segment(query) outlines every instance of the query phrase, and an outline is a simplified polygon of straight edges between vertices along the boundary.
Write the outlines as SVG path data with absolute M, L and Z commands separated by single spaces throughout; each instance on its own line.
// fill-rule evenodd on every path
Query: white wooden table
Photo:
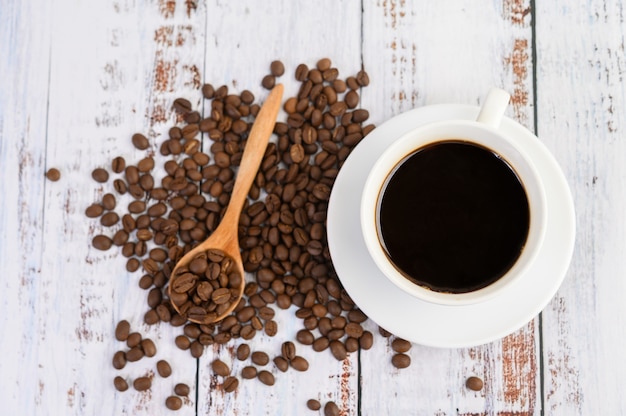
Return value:
M 624 4 L 621 0 L 382 1 L 199 1 L 195 9 L 183 0 L 3 0 L 0 6 L 0 364 L 2 415 L 155 415 L 168 413 L 163 403 L 177 381 L 189 384 L 193 391 L 178 414 L 298 415 L 315 413 L 305 407 L 306 399 L 334 400 L 350 415 L 414 414 L 419 415 L 625 415 L 626 271 L 626 139 L 625 37 Z M 217 355 L 240 370 L 241 365 L 233 360 L 233 346 L 209 348 L 198 361 L 172 343 L 181 330 L 165 325 L 149 327 L 142 323 L 146 294 L 135 285 L 139 275 L 125 272 L 125 259 L 115 251 L 99 252 L 88 244 L 100 228 L 83 216 L 85 208 L 105 191 L 90 178 L 91 170 L 120 154 L 136 158 L 140 154 L 130 143 L 130 135 L 139 131 L 159 138 L 172 123 L 171 100 L 182 95 L 199 105 L 201 83 L 225 84 L 238 91 L 248 88 L 261 98 L 267 93 L 259 84 L 273 59 L 281 59 L 288 69 L 283 81 L 290 96 L 296 92 L 293 73 L 298 62 L 313 66 L 321 57 L 329 57 L 345 77 L 365 67 L 372 83 L 362 91 L 361 107 L 368 109 L 376 125 L 403 111 L 430 104 L 451 102 L 478 105 L 489 87 L 500 86 L 513 94 L 509 115 L 537 133 L 559 161 L 571 186 L 577 213 L 577 241 L 572 263 L 563 286 L 542 313 L 520 330 L 499 341 L 469 349 L 435 349 L 415 345 L 410 352 L 413 365 L 404 371 L 392 368 L 389 342 L 377 335 L 372 350 L 353 353 L 344 363 L 300 345 L 299 352 L 313 364 L 307 373 L 280 373 L 273 388 L 246 379 L 232 395 L 217 389 L 209 364 Z M 115 322 L 127 318 L 133 327 L 157 342 L 158 355 L 126 367 L 125 375 L 132 377 L 154 370 L 155 359 L 165 358 L 172 364 L 174 375 L 154 382 L 151 392 L 115 392 L 111 356 L 120 346 L 113 336 Z M 277 314 L 281 331 L 275 339 L 255 337 L 253 346 L 273 353 L 301 327 L 291 309 Z M 484 378 L 486 388 L 476 393 L 463 387 L 470 374 Z M 50 166 L 59 168 L 63 177 L 56 183 L 43 177 Z

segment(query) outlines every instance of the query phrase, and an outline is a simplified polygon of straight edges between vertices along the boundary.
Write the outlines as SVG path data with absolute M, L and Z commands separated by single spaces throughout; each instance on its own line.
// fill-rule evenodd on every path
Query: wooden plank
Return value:
M 48 388 L 48 381 L 39 370 L 39 356 L 43 348 L 40 317 L 43 310 L 37 299 L 44 291 L 39 282 L 43 273 L 41 253 L 43 242 L 39 231 L 47 218 L 43 210 L 45 188 L 56 184 L 43 182 L 46 166 L 45 154 L 49 59 L 50 51 L 50 22 L 47 18 L 52 6 L 46 1 L 4 3 L 0 11 L 0 18 L 3 23 L 0 29 L 0 48 L 2 55 L 0 62 L 0 151 L 0 190 L 3 202 L 0 212 L 0 285 L 2 292 L 0 300 L 0 349 L 2 356 L 0 371 L 11 382 L 7 383 L 1 396 L 6 408 L 34 415 L 44 389 Z
M 360 67 L 360 4 L 356 2 L 297 2 L 285 1 L 266 3 L 254 1 L 230 2 L 208 1 L 207 6 L 208 25 L 204 80 L 216 86 L 227 85 L 231 91 L 239 92 L 248 88 L 262 101 L 266 94 L 260 85 L 262 77 L 269 73 L 270 62 L 278 58 L 284 61 L 286 73 L 279 81 L 285 84 L 285 98 L 296 95 L 299 86 L 294 77 L 295 67 L 301 62 L 313 67 L 319 58 L 329 57 L 340 72 L 340 77 L 356 74 Z M 357 414 L 358 392 L 357 362 L 355 353 L 342 363 L 336 361 L 329 352 L 315 353 L 311 348 L 296 343 L 298 352 L 310 362 L 310 369 L 305 374 L 291 370 L 286 373 L 279 373 L 271 363 L 267 368 L 275 374 L 276 384 L 272 387 L 263 386 L 258 380 L 241 380 L 238 393 L 226 395 L 219 386 L 220 380 L 211 374 L 210 364 L 217 356 L 232 365 L 234 374 L 239 376 L 242 366 L 251 364 L 233 360 L 233 346 L 207 351 L 200 361 L 199 414 L 244 415 L 305 414 L 306 400 L 316 398 L 323 402 L 334 399 L 347 414 Z M 295 307 L 285 311 L 277 309 L 278 335 L 272 339 L 259 335 L 250 342 L 252 350 L 263 350 L 273 357 L 279 354 L 281 342 L 295 339 L 296 331 L 302 328 L 301 320 L 294 318 Z M 286 120 L 285 114 L 281 112 L 280 119 Z
M 129 137 L 138 130 L 149 136 L 154 145 L 146 152 L 151 153 L 175 120 L 170 108 L 176 95 L 197 89 L 197 70 L 203 62 L 204 15 L 190 17 L 184 8 L 171 2 L 156 1 L 87 3 L 69 0 L 56 2 L 50 17 L 53 23 L 52 34 L 47 162 L 58 167 L 63 175 L 61 181 L 45 186 L 45 223 L 42 227 L 41 272 L 30 293 L 36 305 L 32 319 L 39 337 L 29 337 L 37 353 L 26 361 L 38 367 L 29 373 L 35 380 L 42 379 L 35 401 L 36 413 L 73 414 L 161 414 L 165 410 L 164 401 L 172 393 L 175 382 L 185 382 L 192 387 L 192 400 L 187 400 L 181 414 L 195 414 L 194 400 L 196 360 L 173 345 L 173 338 L 181 331 L 166 325 L 149 327 L 142 322 L 147 308 L 145 291 L 136 286 L 142 270 L 130 274 L 125 269 L 126 260 L 115 248 L 103 253 L 90 247 L 92 237 L 100 233 L 112 235 L 111 231 L 84 216 L 85 207 L 113 190 L 112 178 L 105 184 L 98 184 L 91 179 L 91 169 L 110 166 L 111 158 L 122 154 L 128 162 L 136 162 L 147 154 L 133 148 Z M 122 370 L 114 370 L 110 364 L 114 351 L 127 348 L 112 337 L 116 322 L 121 319 L 129 320 L 133 330 L 155 341 L 158 351 L 156 357 L 129 364 Z M 167 359 L 175 370 L 169 379 L 156 377 L 155 361 Z M 154 377 L 151 391 L 135 392 L 131 381 L 142 375 Z M 132 386 L 128 392 L 116 393 L 111 382 L 117 374 L 127 379 Z M 117 213 L 125 213 L 130 196 L 119 197 Z
M 364 66 L 370 74 L 371 84 L 363 93 L 361 104 L 372 112 L 373 120 L 378 124 L 401 112 L 424 105 L 452 102 L 479 105 L 490 86 L 498 86 L 509 91 L 513 98 L 507 114 L 529 128 L 533 129 L 532 40 L 530 1 L 492 2 L 479 8 L 467 1 L 429 3 L 413 1 L 381 1 L 364 4 L 363 43 Z M 395 370 L 390 363 L 392 352 L 388 341 L 377 342 L 372 350 L 361 352 L 362 410 L 368 414 L 390 414 L 399 413 L 447 415 L 456 414 L 537 414 L 541 413 L 540 396 L 538 324 L 536 318 L 523 328 L 503 339 L 489 344 L 466 349 L 437 349 L 414 345 L 410 353 L 412 364 L 407 370 Z M 479 394 L 464 388 L 465 379 L 472 374 L 485 379 L 485 387 Z
M 622 299 L 626 289 L 625 266 L 622 260 L 625 244 L 624 188 L 626 144 L 622 138 L 626 119 L 626 87 L 623 79 L 624 45 L 623 1 L 576 1 L 561 5 L 548 1 L 537 1 L 537 108 L 539 133 L 562 166 L 573 193 L 577 220 L 577 240 L 572 262 L 564 284 L 543 314 L 545 414 L 619 414 L 624 412 L 624 401 L 612 398 L 621 397 L 626 371 L 626 363 L 620 358 L 623 354 L 623 340 L 626 333 L 626 307 Z

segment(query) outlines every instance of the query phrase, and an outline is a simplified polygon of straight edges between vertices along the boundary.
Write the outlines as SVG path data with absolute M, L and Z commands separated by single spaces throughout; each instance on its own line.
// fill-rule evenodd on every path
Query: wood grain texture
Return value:
M 319 59 L 327 56 L 340 71 L 340 78 L 356 74 L 360 68 L 361 16 L 360 3 L 351 1 L 291 2 L 260 2 L 251 0 L 239 2 L 211 1 L 207 3 L 207 37 L 204 79 L 215 86 L 226 85 L 236 93 L 248 88 L 258 99 L 263 100 L 267 93 L 261 86 L 261 79 L 270 72 L 270 63 L 276 59 L 284 60 L 286 71 L 279 81 L 285 85 L 285 99 L 297 94 L 299 84 L 294 77 L 296 66 L 302 62 L 313 68 Z M 311 365 L 311 370 L 303 374 L 292 370 L 282 374 L 270 363 L 267 368 L 275 374 L 276 384 L 271 388 L 263 385 L 257 380 L 242 380 L 237 394 L 225 394 L 218 386 L 220 381 L 211 375 L 210 362 L 218 356 L 228 363 L 233 362 L 233 347 L 206 353 L 199 361 L 200 381 L 199 414 L 248 415 L 301 414 L 306 411 L 306 400 L 317 397 L 322 403 L 332 399 L 337 402 L 346 414 L 357 414 L 358 398 L 358 364 L 356 354 L 352 354 L 344 363 L 337 362 L 328 351 L 316 354 L 310 347 L 297 344 L 298 353 L 306 358 Z M 294 317 L 295 306 L 284 312 L 276 307 L 280 333 L 273 339 L 258 334 L 251 345 L 273 357 L 279 354 L 281 342 L 295 339 L 296 332 L 303 327 L 301 321 Z M 238 375 L 245 364 L 234 360 L 234 372 Z M 278 120 L 285 121 L 287 116 L 282 110 Z
M 626 224 L 624 210 L 626 98 L 623 0 L 493 0 L 479 5 L 469 0 L 434 2 L 411 0 L 237 2 L 177 0 L 29 1 L 7 0 L 0 6 L 0 288 L 0 373 L 6 382 L 0 392 L 3 414 L 46 415 L 169 415 L 163 404 L 177 382 L 187 383 L 193 390 L 177 415 L 279 415 L 316 414 L 305 409 L 306 399 L 335 400 L 347 415 L 616 415 L 626 413 L 620 390 L 626 381 L 626 363 L 621 357 L 626 334 L 625 275 Z M 285 61 L 285 97 L 296 94 L 298 86 L 292 76 L 297 63 L 313 64 L 327 55 L 345 77 L 365 67 L 372 83 L 362 90 L 361 105 L 377 125 L 401 112 L 424 105 L 451 102 L 479 105 L 491 85 L 504 88 L 514 96 L 507 114 L 537 133 L 561 164 L 572 189 L 577 212 L 578 232 L 574 257 L 564 285 L 540 317 L 502 340 L 473 348 L 439 349 L 413 345 L 410 368 L 398 371 L 391 364 L 391 342 L 378 336 L 375 322 L 365 324 L 376 336 L 374 347 L 337 362 L 328 351 L 319 354 L 298 343 L 298 352 L 312 364 L 309 372 L 277 372 L 271 363 L 267 367 L 277 378 L 272 388 L 253 380 L 242 380 L 237 393 L 225 394 L 209 365 L 217 356 L 232 365 L 235 375 L 248 363 L 232 359 L 237 343 L 207 349 L 199 361 L 173 345 L 182 328 L 143 324 L 147 294 L 136 285 L 142 271 L 126 272 L 126 258 L 113 251 L 96 251 L 89 244 L 94 235 L 110 231 L 83 215 L 86 207 L 112 189 L 112 180 L 100 185 L 90 178 L 91 171 L 120 154 L 134 162 L 158 150 L 158 144 L 177 119 L 171 110 L 172 99 L 183 95 L 199 108 L 205 105 L 198 88 L 205 81 L 239 92 L 249 88 L 261 102 L 268 93 L 259 85 L 274 58 Z M 125 346 L 113 338 L 115 323 L 128 318 L 133 329 L 156 341 L 158 354 L 115 371 L 111 365 L 112 354 Z M 293 311 L 277 309 L 278 337 L 256 336 L 251 348 L 276 356 L 283 341 L 293 339 L 301 326 Z M 115 374 L 132 379 L 144 374 L 154 378 L 150 392 L 115 392 L 112 381 Z M 134 132 L 146 133 L 152 146 L 146 151 L 135 150 L 129 139 Z M 155 362 L 166 358 L 175 372 L 166 380 L 156 375 Z M 484 390 L 474 393 L 463 386 L 470 374 L 485 379 Z M 44 173 L 50 166 L 61 169 L 60 182 L 45 181 Z M 118 198 L 120 212 L 130 199 Z
M 539 134 L 561 164 L 571 187 L 577 212 L 577 242 L 567 278 L 555 298 L 543 314 L 545 414 L 585 415 L 590 414 L 624 414 L 624 402 L 620 399 L 626 367 L 623 357 L 623 345 L 626 332 L 626 307 L 622 299 L 626 291 L 625 268 L 623 258 L 626 230 L 624 211 L 624 190 L 626 145 L 623 131 L 626 119 L 626 87 L 624 83 L 624 40 L 623 1 L 579 1 L 557 4 L 547 1 L 537 1 L 537 105 Z M 541 16 L 559 16 L 550 20 Z
M 416 1 L 380 1 L 365 4 L 363 54 L 365 67 L 369 72 L 372 85 L 363 91 L 362 104 L 365 108 L 377 108 L 374 121 L 378 123 L 404 111 L 424 105 L 454 102 L 478 105 L 492 86 L 498 86 L 512 93 L 512 103 L 508 114 L 529 128 L 533 129 L 532 34 L 529 1 L 492 2 L 481 8 L 472 7 L 472 2 L 458 1 L 433 4 Z M 409 352 L 413 363 L 407 370 L 394 370 L 390 362 L 393 352 L 386 343 L 377 343 L 373 351 L 361 352 L 362 395 L 361 401 L 364 414 L 516 414 L 533 415 L 541 412 L 538 333 L 536 321 L 532 321 L 525 327 L 502 340 L 474 348 L 453 350 L 415 347 Z M 486 388 L 478 394 L 465 389 L 465 380 L 474 374 L 486 380 Z M 401 400 L 386 400 L 390 388 Z

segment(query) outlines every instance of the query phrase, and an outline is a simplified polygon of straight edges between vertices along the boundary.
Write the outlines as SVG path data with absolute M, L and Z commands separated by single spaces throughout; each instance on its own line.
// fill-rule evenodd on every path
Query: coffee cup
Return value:
M 448 120 L 424 125 L 398 138 L 376 159 L 366 181 L 360 204 L 360 223 L 368 252 L 384 276 L 403 291 L 419 299 L 441 305 L 465 305 L 488 301 L 514 286 L 523 276 L 538 254 L 544 237 L 547 212 L 544 186 L 536 168 L 518 140 L 498 128 L 511 97 L 505 91 L 493 88 L 488 94 L 476 120 Z

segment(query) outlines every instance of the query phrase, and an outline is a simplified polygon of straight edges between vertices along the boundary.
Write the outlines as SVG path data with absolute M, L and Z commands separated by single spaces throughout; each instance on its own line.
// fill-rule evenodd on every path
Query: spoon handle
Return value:
M 237 225 L 240 213 L 250 188 L 256 176 L 274 128 L 281 103 L 284 88 L 282 84 L 277 84 L 270 93 L 261 108 L 249 133 L 228 207 L 222 222 Z

